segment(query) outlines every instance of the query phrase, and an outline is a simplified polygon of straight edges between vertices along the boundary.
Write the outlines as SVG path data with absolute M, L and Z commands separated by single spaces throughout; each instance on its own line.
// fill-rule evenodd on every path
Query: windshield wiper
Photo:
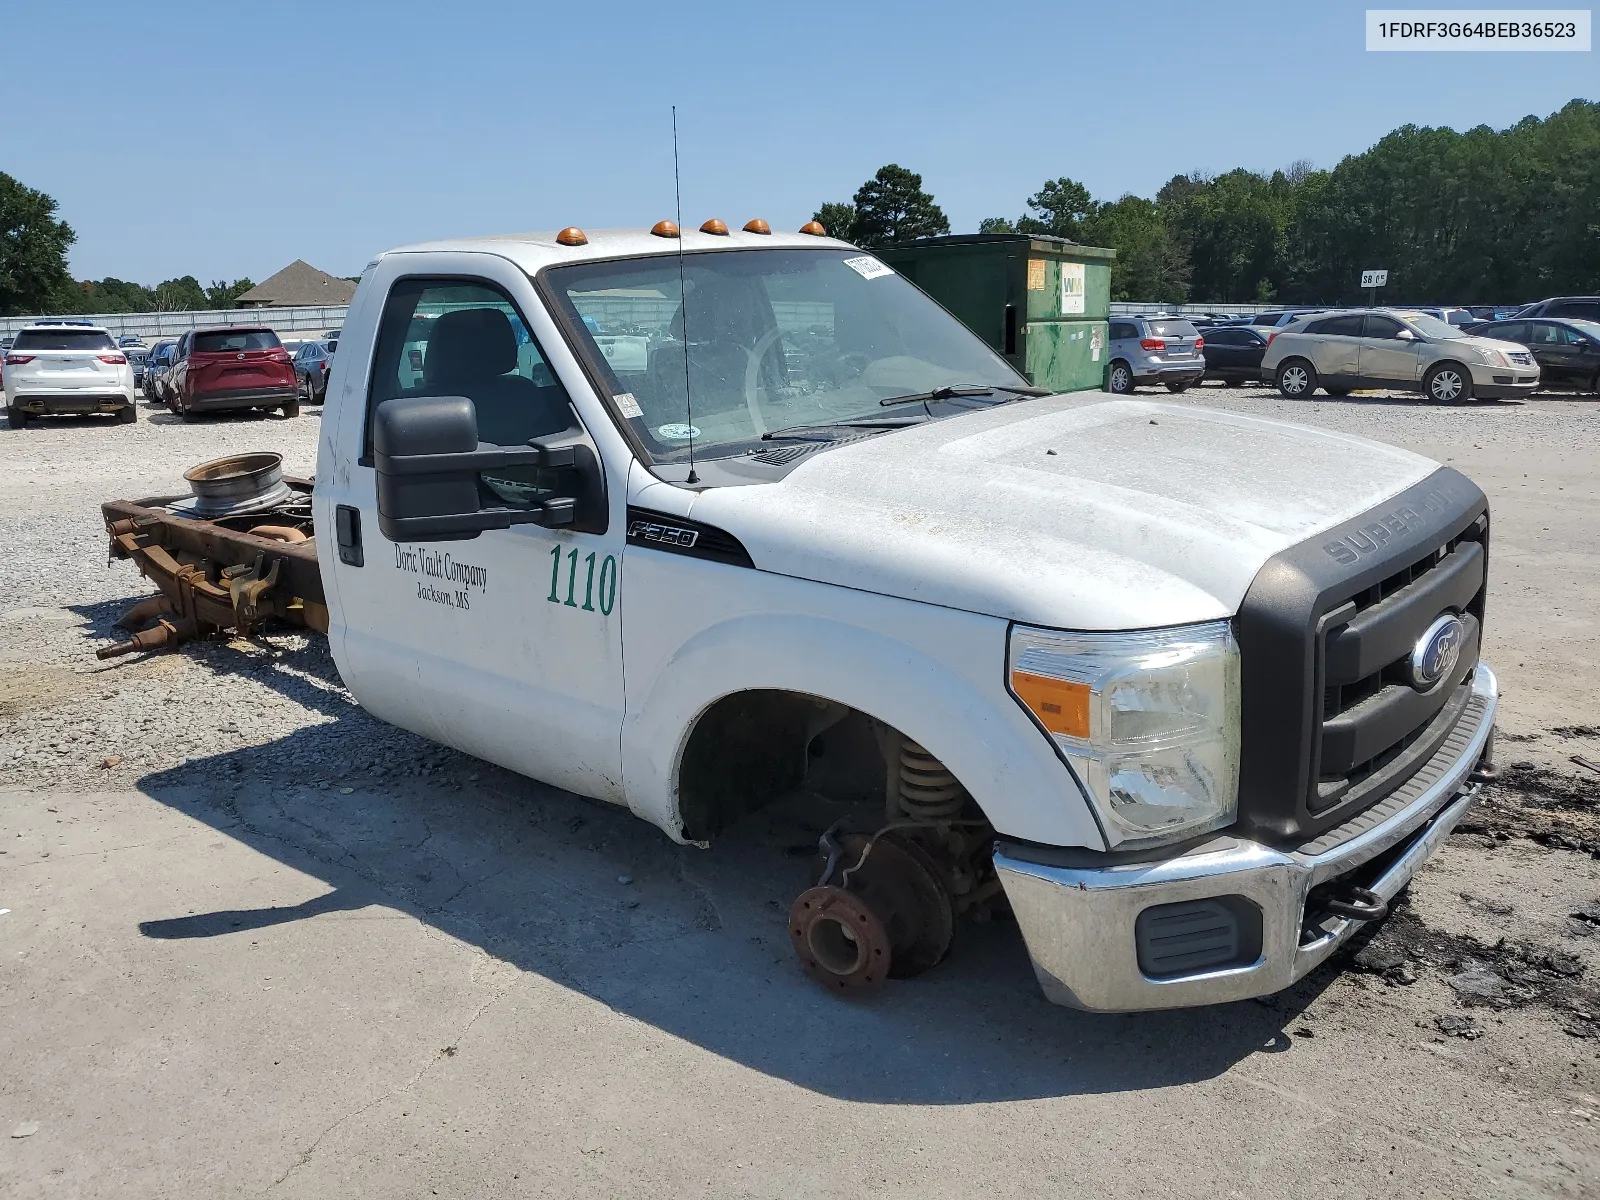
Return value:
M 826 434 L 842 429 L 890 430 L 921 423 L 926 418 L 866 419 L 845 420 L 829 423 L 803 424 L 766 432 L 761 435 L 761 440 L 787 439 L 791 440 L 832 441 L 832 436 L 814 437 L 805 436 L 814 433 Z
M 989 395 L 999 391 L 1026 397 L 1040 397 L 1054 394 L 1048 389 L 995 384 L 997 385 L 965 385 L 940 387 L 929 391 L 886 398 L 879 401 L 880 405 L 885 407 L 913 403 L 924 403 L 955 398 Z

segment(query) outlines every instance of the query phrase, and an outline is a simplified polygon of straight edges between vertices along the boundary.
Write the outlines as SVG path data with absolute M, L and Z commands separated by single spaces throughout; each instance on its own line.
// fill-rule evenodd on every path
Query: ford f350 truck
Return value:
M 1260 997 L 1298 980 L 1388 905 L 1471 805 L 1492 745 L 1497 682 L 1479 658 L 1490 538 L 1486 497 L 1467 477 L 1415 454 L 1343 434 L 1183 405 L 1040 393 L 941 308 L 874 256 L 808 228 L 792 236 L 711 221 L 701 228 L 498 237 L 415 245 L 381 255 L 362 274 L 329 383 L 312 507 L 331 652 L 352 694 L 377 717 L 515 771 L 631 810 L 679 842 L 704 844 L 771 799 L 807 791 L 873 800 L 873 818 L 826 828 L 816 878 L 789 914 L 795 952 L 829 988 L 849 989 L 924 972 L 945 956 L 955 923 L 1010 908 L 1048 997 L 1087 1010 L 1154 1009 Z

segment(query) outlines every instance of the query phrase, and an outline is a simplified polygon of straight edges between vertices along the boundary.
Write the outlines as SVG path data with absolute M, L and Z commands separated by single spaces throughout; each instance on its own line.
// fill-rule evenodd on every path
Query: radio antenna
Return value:
M 676 115 L 676 106 L 672 105 L 672 124 L 676 221 L 678 226 L 678 263 L 680 279 L 680 311 L 682 315 L 686 416 L 689 439 L 689 470 L 686 482 L 691 485 L 699 483 L 694 461 L 694 445 L 696 429 L 693 423 L 689 357 L 689 337 L 683 242 L 684 234 L 681 212 L 681 192 Z

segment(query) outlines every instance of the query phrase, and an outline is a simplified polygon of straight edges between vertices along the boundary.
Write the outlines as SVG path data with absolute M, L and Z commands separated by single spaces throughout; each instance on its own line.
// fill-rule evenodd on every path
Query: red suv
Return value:
M 299 414 L 299 393 L 293 361 L 271 328 L 234 327 L 189 331 L 179 339 L 167 385 L 167 407 L 187 421 L 200 412 L 254 408 L 269 411 L 276 408 L 291 417 Z

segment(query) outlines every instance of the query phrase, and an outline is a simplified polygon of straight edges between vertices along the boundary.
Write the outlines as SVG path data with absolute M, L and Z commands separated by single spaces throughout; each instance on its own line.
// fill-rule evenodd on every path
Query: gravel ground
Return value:
M 1600 761 L 1600 401 L 1560 398 L 1442 408 L 1380 395 L 1292 403 L 1263 388 L 1206 388 L 1168 399 L 1325 425 L 1404 445 L 1456 465 L 1488 490 L 1496 517 L 1486 651 L 1504 686 L 1501 753 L 1508 777 L 1416 882 L 1406 907 L 1329 967 L 1269 1002 L 1139 1018 L 1086 1018 L 1042 1003 L 1009 925 L 967 930 L 939 972 L 853 1007 L 817 995 L 789 961 L 782 916 L 806 869 L 788 850 L 809 836 L 802 820 L 770 810 L 708 853 L 672 846 L 643 823 L 439 748 L 368 718 L 342 688 L 322 638 L 289 633 L 192 644 L 173 654 L 97 663 L 117 614 L 149 590 L 128 563 L 107 565 L 99 502 L 177 491 L 183 469 L 223 453 L 273 448 L 293 473 L 311 474 L 320 416 L 215 418 L 188 426 L 145 406 L 135 427 L 66 420 L 0 434 L 0 870 L 0 1021 L 0 1126 L 38 1129 L 0 1144 L 0 1191 L 18 1194 L 635 1194 L 858 1195 L 862 1191 L 1208 1195 L 1600 1195 L 1600 776 L 1570 760 Z

